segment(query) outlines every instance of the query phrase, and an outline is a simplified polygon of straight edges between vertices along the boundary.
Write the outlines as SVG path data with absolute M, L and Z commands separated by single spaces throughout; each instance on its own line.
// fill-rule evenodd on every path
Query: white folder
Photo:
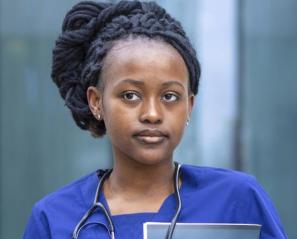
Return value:
M 173 239 L 259 239 L 260 233 L 261 225 L 257 224 L 236 224 L 214 223 L 177 223 L 173 235 Z M 144 239 L 165 239 L 166 234 L 170 223 L 150 222 L 145 222 L 143 226 Z

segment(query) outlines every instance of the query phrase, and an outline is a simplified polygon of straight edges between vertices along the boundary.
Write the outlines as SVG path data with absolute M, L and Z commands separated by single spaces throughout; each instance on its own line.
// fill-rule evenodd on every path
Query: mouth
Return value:
M 165 141 L 168 137 L 168 134 L 164 132 L 157 129 L 147 129 L 140 131 L 133 135 L 134 138 L 141 143 L 146 144 L 160 144 Z

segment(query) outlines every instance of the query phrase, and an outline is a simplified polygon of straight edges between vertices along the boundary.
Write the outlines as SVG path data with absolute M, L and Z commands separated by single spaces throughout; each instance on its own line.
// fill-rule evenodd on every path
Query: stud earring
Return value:
M 100 113 L 97 113 L 95 116 L 95 117 L 98 121 L 102 121 L 100 120 L 102 119 Z
M 190 120 L 189 116 L 186 122 L 186 127 L 187 125 L 188 127 Z

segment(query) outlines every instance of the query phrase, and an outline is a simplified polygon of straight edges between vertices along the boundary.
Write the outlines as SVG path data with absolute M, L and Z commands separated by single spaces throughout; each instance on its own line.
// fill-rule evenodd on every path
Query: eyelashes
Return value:
M 135 91 L 124 91 L 126 92 L 122 92 L 121 95 L 120 95 L 123 100 L 130 102 L 137 102 L 142 100 L 142 98 L 141 94 Z M 170 91 L 165 93 L 161 96 L 161 100 L 167 103 L 176 102 L 180 100 L 180 97 L 178 93 Z
M 162 98 L 165 100 L 163 101 L 170 102 L 175 102 L 179 100 L 179 96 L 175 93 L 166 93 Z
M 124 100 L 131 101 L 137 101 L 141 99 L 139 95 L 135 92 L 131 91 L 125 91 L 127 92 L 123 92 L 121 95 L 121 96 Z

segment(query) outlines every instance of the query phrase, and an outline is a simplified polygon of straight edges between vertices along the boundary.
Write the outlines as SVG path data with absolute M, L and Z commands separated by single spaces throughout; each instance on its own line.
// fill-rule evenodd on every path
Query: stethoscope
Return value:
M 102 189 L 103 184 L 105 180 L 110 174 L 112 171 L 112 169 L 108 169 L 110 170 L 106 170 L 100 179 L 99 183 L 98 183 L 92 207 L 89 209 L 81 219 L 74 229 L 72 238 L 74 239 L 78 239 L 80 233 L 83 228 L 87 225 L 86 222 L 91 215 L 98 209 L 101 209 L 106 218 L 108 222 L 108 227 L 109 235 L 111 239 L 115 239 L 115 229 L 110 214 L 103 204 L 99 202 L 99 196 Z M 174 194 L 177 202 L 177 206 L 175 214 L 172 219 L 166 235 L 165 239 L 171 239 L 176 225 L 177 220 L 181 210 L 181 199 L 179 189 L 179 180 L 181 164 L 174 162 L 175 166 L 174 177 Z M 95 222 L 91 224 L 100 224 L 102 223 L 97 223 Z

